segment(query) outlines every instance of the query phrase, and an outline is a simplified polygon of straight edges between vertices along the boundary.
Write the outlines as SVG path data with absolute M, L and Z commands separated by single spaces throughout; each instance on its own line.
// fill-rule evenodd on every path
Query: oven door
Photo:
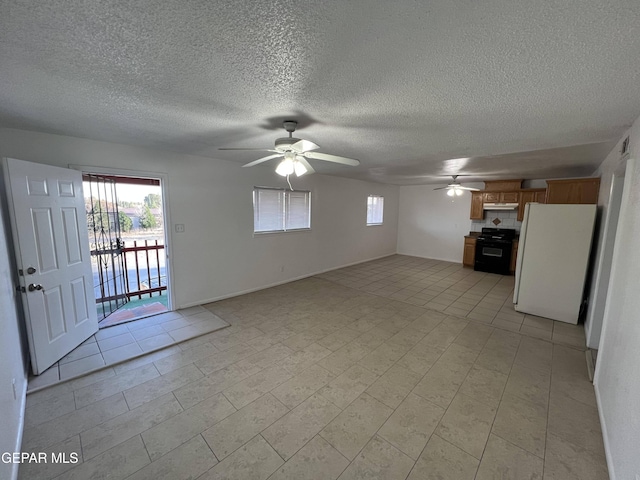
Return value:
M 505 275 L 509 274 L 510 259 L 511 253 L 511 244 L 507 243 L 499 243 L 478 241 L 476 245 L 476 250 L 474 270 Z

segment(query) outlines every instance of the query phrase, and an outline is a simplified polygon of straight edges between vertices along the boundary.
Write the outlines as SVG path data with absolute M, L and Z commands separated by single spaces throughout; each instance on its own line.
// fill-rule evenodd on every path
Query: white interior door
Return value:
M 21 272 L 20 279 L 33 372 L 38 375 L 97 331 L 98 326 L 93 289 L 93 277 L 90 261 L 86 216 L 82 186 L 82 174 L 78 171 L 12 159 L 5 159 L 3 165 L 18 268 Z

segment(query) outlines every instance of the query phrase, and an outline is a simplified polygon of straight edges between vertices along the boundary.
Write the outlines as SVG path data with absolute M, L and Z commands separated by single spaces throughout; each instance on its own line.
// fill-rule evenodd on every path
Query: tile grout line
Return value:
M 501 393 L 500 400 L 496 408 L 496 412 L 494 416 L 493 420 L 489 429 L 489 433 L 487 437 L 487 441 L 485 443 L 476 475 L 480 468 L 480 464 L 482 463 L 482 459 L 486 451 L 486 448 L 493 431 L 493 427 L 499 411 L 509 379 L 510 376 L 517 357 L 517 354 L 521 347 L 522 343 L 522 338 L 520 338 L 518 348 L 514 356 L 510 366 L 509 373 L 507 376 L 507 381 L 506 381 Z M 516 447 L 521 448 L 516 445 Z M 525 449 L 521 449 L 525 451 Z
M 377 374 L 376 377 L 377 377 L 376 381 L 383 375 L 391 368 L 393 368 L 393 366 L 397 365 L 398 362 L 408 354 L 415 345 L 414 345 L 408 349 L 399 359 L 395 360 L 393 364 L 383 372 L 383 374 L 379 376 Z M 461 385 L 464 383 L 469 376 L 472 368 L 476 364 L 478 357 L 486 345 L 486 341 L 485 344 L 481 350 L 476 357 L 469 371 L 462 382 Z M 388 297 L 382 297 L 380 298 L 385 298 L 390 301 L 394 302 L 399 301 L 402 303 L 403 303 L 412 307 L 414 307 L 414 305 L 408 302 L 402 302 L 402 300 L 395 300 Z M 393 408 L 388 406 L 389 405 L 384 404 L 384 402 L 381 402 L 381 403 L 385 405 L 392 410 L 391 414 L 390 414 L 382 425 L 388 421 L 388 418 L 392 416 L 390 415 L 393 415 L 398 408 L 398 407 Z M 419 383 L 428 373 L 438 360 L 437 358 L 436 361 L 432 363 L 428 370 L 424 373 L 418 382 Z M 502 390 L 500 401 L 499 405 L 496 408 L 496 414 L 497 416 L 497 411 L 501 402 L 502 402 L 502 398 L 504 395 L 504 394 L 506 387 L 506 382 L 505 385 Z M 509 373 L 507 376 L 507 382 L 513 368 L 513 366 L 515 363 L 515 359 L 516 357 L 513 358 L 510 368 Z M 459 332 L 455 339 L 447 346 L 447 349 L 451 347 L 451 345 L 455 343 L 456 339 L 461 335 L 461 332 Z M 466 318 L 462 318 L 468 322 L 467 325 L 473 324 L 477 324 L 477 322 L 472 322 L 470 321 L 471 319 L 464 317 Z M 291 377 L 294 378 L 298 375 L 302 374 L 303 372 L 307 370 L 308 369 L 304 369 L 303 371 L 296 373 Z M 494 330 L 498 328 L 499 329 L 500 327 L 496 325 L 487 325 L 490 327 L 494 329 Z M 308 368 L 312 367 L 313 365 L 317 365 L 318 363 L 321 359 L 316 361 L 311 365 L 310 364 Z M 412 390 L 411 389 L 410 393 L 404 396 L 403 401 L 407 398 L 407 395 L 414 391 Z M 378 433 L 381 427 L 374 433 L 374 436 L 378 435 Z M 397 447 L 394 446 L 394 447 L 405 455 L 403 451 Z M 459 387 L 454 396 L 458 394 L 460 389 L 460 387 Z M 358 338 L 363 335 L 367 333 L 365 332 L 363 332 L 359 337 L 355 337 Z M 414 467 L 418 460 L 414 461 L 414 466 L 412 469 L 412 471 Z M 374 351 L 381 346 L 379 345 L 373 350 Z M 447 407 L 446 411 L 445 409 L 445 415 L 448 410 L 449 407 Z M 364 445 L 366 446 L 371 440 L 370 438 L 369 441 Z M 426 336 L 431 332 L 429 332 L 422 337 L 423 339 L 425 335 Z M 523 334 L 518 332 L 515 334 L 523 335 Z M 366 367 L 363 367 L 361 366 L 363 369 L 368 370 Z M 75 390 L 73 390 L 74 392 L 74 401 L 75 399 Z M 234 362 L 234 364 L 240 361 L 242 360 L 237 360 L 239 361 Z M 174 394 L 172 390 L 172 393 L 174 396 L 175 399 L 175 392 Z M 491 435 L 491 430 L 490 428 L 489 435 Z M 322 439 L 323 438 L 319 433 L 315 435 L 320 435 Z M 381 344 L 382 345 L 386 343 L 386 341 Z M 370 388 L 371 385 L 370 384 L 367 388 Z M 356 362 L 355 365 L 358 365 L 358 362 Z M 270 392 L 274 389 L 272 389 L 268 391 Z M 365 390 L 363 393 L 366 393 L 366 388 Z M 316 390 L 316 392 L 312 394 L 312 395 L 318 392 Z M 381 401 L 376 399 L 379 403 Z M 339 409 L 342 411 L 344 411 L 344 409 Z M 423 307 L 416 307 L 419 308 L 425 308 Z M 157 371 L 157 367 L 155 367 L 155 363 L 154 366 L 156 369 Z M 359 290 L 357 289 L 353 289 L 357 291 Z M 359 396 L 363 394 L 362 393 L 361 392 Z M 494 417 L 494 423 L 495 421 L 495 415 Z M 433 435 L 433 434 L 429 437 L 431 438 Z M 428 307 L 425 309 L 429 310 Z M 331 353 L 335 352 L 336 351 L 332 351 Z M 190 366 L 193 362 L 189 364 Z M 272 388 L 278 388 L 276 387 L 278 386 L 274 387 Z M 427 440 L 427 444 L 428 442 L 430 440 Z M 485 444 L 485 449 L 486 447 L 486 442 Z M 349 288 L 353 288 L 351 287 L 346 287 Z M 370 295 L 368 292 L 367 295 Z M 262 433 L 259 434 L 262 436 Z M 224 397 L 224 393 L 222 393 L 223 395 Z M 325 397 L 323 396 L 323 398 L 327 398 Z M 451 443 L 449 442 L 447 441 L 447 443 Z M 484 456 L 484 452 L 483 450 L 483 454 Z M 354 340 L 351 341 L 355 341 L 355 338 Z M 331 334 L 330 332 L 329 336 Z M 520 348 L 520 347 L 521 346 L 517 347 Z M 328 398 L 327 401 L 329 401 Z M 331 402 L 330 402 L 330 403 L 334 404 Z M 403 402 L 399 403 L 402 404 L 402 403 Z M 348 404 L 351 405 L 351 404 L 352 403 Z M 324 439 L 325 441 L 327 440 L 325 439 Z M 329 444 L 331 443 L 329 442 L 328 442 Z M 293 456 L 294 455 L 290 456 L 293 457 Z M 516 354 L 517 356 L 517 351 Z M 415 390 L 415 385 L 414 388 Z M 346 408 L 349 406 L 345 407 Z M 280 419 L 276 420 L 277 421 Z M 419 460 L 419 455 L 418 458 Z M 280 343 L 279 341 L 278 343 Z M 349 343 L 351 343 L 350 341 Z M 358 398 L 357 396 L 356 398 Z M 374 396 L 373 398 L 375 398 Z M 482 403 L 481 401 L 480 403 Z M 291 411 L 290 409 L 289 411 Z M 285 415 L 287 415 L 286 413 Z M 280 418 L 282 418 L 281 416 Z M 500 438 L 502 438 L 501 436 Z M 509 441 L 508 443 L 510 443 Z M 392 443 L 391 445 L 393 445 Z M 457 448 L 459 448 L 458 446 Z M 520 448 L 519 446 L 518 448 Z M 410 456 L 409 458 L 411 458 Z M 349 463 L 351 463 L 350 461 Z M 375 381 L 374 382 L 375 384 Z M 226 396 L 225 397 L 226 399 Z M 444 417 L 444 414 L 443 415 Z M 548 419 L 547 420 L 548 422 Z M 493 423 L 492 424 L 493 426 Z M 266 442 L 266 439 L 265 440 Z M 146 449 L 146 446 L 145 447 Z M 424 448 L 423 449 L 424 451 Z M 421 453 L 422 455 L 422 452 Z M 294 454 L 295 456 L 295 453 Z M 214 455 L 215 457 L 215 454 Z M 357 459 L 357 456 L 356 457 Z
M 118 361 L 111 364 L 105 365 L 91 369 L 87 371 L 70 377 L 55 383 L 44 385 L 27 391 L 27 395 L 38 392 L 57 385 L 70 382 L 91 374 L 114 367 L 159 351 L 170 348 L 175 345 L 179 345 L 180 343 L 223 330 L 230 327 L 232 325 L 222 326 L 221 328 L 210 332 L 206 332 L 188 339 L 182 340 L 180 342 L 176 341 L 174 344 L 161 346 L 151 350 L 137 354 L 135 356 Z

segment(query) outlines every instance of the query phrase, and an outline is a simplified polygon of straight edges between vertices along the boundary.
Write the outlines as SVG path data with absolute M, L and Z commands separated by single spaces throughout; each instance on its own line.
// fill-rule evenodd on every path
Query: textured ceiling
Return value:
M 172 0 L 156 1 L 92 0 L 0 1 L 0 125 L 172 150 L 245 163 L 259 157 L 259 152 L 219 152 L 218 147 L 271 147 L 276 137 L 284 136 L 280 121 L 294 118 L 301 123 L 296 136 L 317 142 L 323 152 L 359 158 L 362 166 L 353 168 L 312 161 L 319 172 L 398 184 L 439 183 L 438 174 L 465 173 L 476 179 L 508 177 L 545 178 L 591 174 L 640 110 L 640 1 L 564 0 L 549 1 L 470 0 L 250 1 Z

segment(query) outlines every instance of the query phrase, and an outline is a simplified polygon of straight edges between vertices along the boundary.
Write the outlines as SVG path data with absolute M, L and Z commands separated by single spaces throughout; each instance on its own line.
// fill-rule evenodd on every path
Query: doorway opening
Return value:
M 586 324 L 586 339 L 587 347 L 597 352 L 600 343 L 609 288 L 609 283 L 613 261 L 613 256 L 619 217 L 622 206 L 622 201 L 626 164 L 624 160 L 613 175 L 611 182 L 607 212 L 603 229 L 604 229 L 602 249 L 597 265 L 593 300 L 591 304 Z M 593 356 L 593 363 L 596 364 L 596 356 Z
M 83 173 L 83 186 L 85 199 L 97 313 L 100 329 L 139 319 L 171 310 L 165 246 L 166 240 L 164 205 L 161 179 L 94 173 Z

